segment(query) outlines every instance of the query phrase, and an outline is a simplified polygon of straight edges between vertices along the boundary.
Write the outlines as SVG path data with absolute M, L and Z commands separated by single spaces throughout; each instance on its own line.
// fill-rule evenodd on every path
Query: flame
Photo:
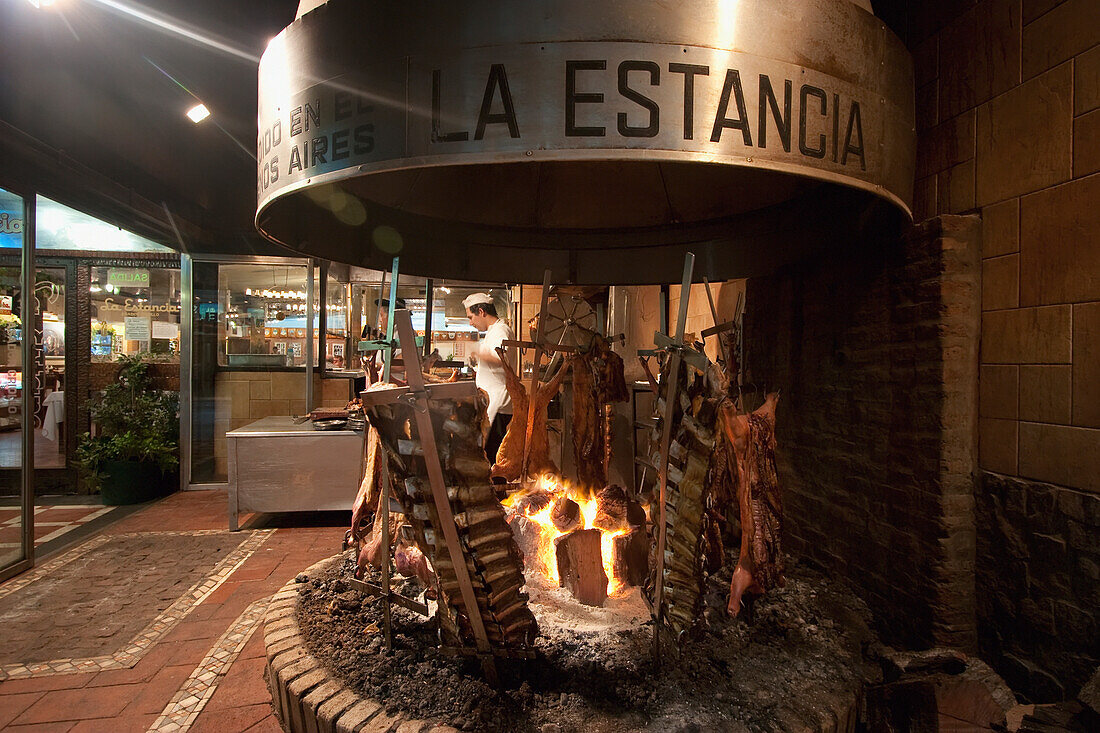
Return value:
M 592 529 L 599 510 L 597 497 L 551 474 L 542 474 L 533 482 L 529 491 L 510 495 L 501 503 L 511 510 L 519 497 L 530 493 L 547 492 L 552 499 L 544 508 L 533 512 L 529 506 L 525 509 L 524 516 L 539 527 L 540 535 L 537 552 L 538 569 L 554 584 L 560 584 L 557 564 L 555 540 L 564 534 L 555 527 L 551 515 L 556 503 L 565 497 L 571 499 L 579 505 L 584 529 Z M 609 596 L 615 596 L 624 590 L 624 585 L 615 575 L 613 565 L 614 538 L 628 533 L 628 528 L 614 531 L 601 530 L 601 553 L 604 570 L 609 580 L 607 592 Z

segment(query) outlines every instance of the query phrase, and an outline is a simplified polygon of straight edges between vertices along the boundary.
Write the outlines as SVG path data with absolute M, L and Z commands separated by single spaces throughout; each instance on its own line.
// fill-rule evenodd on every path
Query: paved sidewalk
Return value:
M 7 633 L 0 637 L 0 728 L 17 733 L 36 731 L 219 731 L 279 731 L 263 676 L 265 657 L 260 621 L 268 597 L 308 565 L 338 552 L 349 514 L 339 513 L 257 516 L 239 533 L 226 532 L 226 491 L 181 492 L 142 509 L 0 586 L 0 618 Z

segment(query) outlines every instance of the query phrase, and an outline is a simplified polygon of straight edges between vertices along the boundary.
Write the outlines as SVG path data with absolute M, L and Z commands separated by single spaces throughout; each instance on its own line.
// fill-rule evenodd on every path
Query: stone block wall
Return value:
M 872 241 L 748 281 L 744 327 L 746 379 L 763 389 L 781 389 L 777 426 L 779 468 L 784 488 L 788 549 L 851 581 L 872 608 L 885 639 L 911 648 L 940 644 L 974 648 L 974 485 L 977 387 L 978 281 L 979 222 L 975 217 L 942 217 L 915 228 L 903 241 Z
M 948 213 L 974 213 L 982 215 L 982 333 L 980 383 L 980 467 L 984 472 L 978 504 L 978 619 L 983 652 L 1019 691 L 1040 702 L 1073 694 L 1100 661 L 1100 616 L 1094 611 L 1097 586 L 1095 558 L 1072 538 L 1100 545 L 1095 506 L 1100 497 L 1100 8 L 1094 0 L 936 0 L 906 4 L 905 19 L 892 22 L 906 38 L 915 58 L 918 122 L 917 221 Z

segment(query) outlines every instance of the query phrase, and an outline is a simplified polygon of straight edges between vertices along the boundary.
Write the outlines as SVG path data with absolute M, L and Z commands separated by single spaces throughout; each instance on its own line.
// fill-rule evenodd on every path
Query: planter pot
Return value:
M 107 461 L 103 463 L 101 495 L 104 505 L 119 505 L 139 503 L 151 500 L 172 492 L 178 484 L 177 473 L 164 474 L 155 463 L 136 461 Z

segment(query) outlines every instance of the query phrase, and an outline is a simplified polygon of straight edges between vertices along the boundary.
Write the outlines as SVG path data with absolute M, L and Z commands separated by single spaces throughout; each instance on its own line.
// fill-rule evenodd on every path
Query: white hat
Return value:
M 463 306 L 468 309 L 477 304 L 491 304 L 494 302 L 492 297 L 487 293 L 480 292 L 478 293 L 474 293 L 466 297 L 462 302 Z

